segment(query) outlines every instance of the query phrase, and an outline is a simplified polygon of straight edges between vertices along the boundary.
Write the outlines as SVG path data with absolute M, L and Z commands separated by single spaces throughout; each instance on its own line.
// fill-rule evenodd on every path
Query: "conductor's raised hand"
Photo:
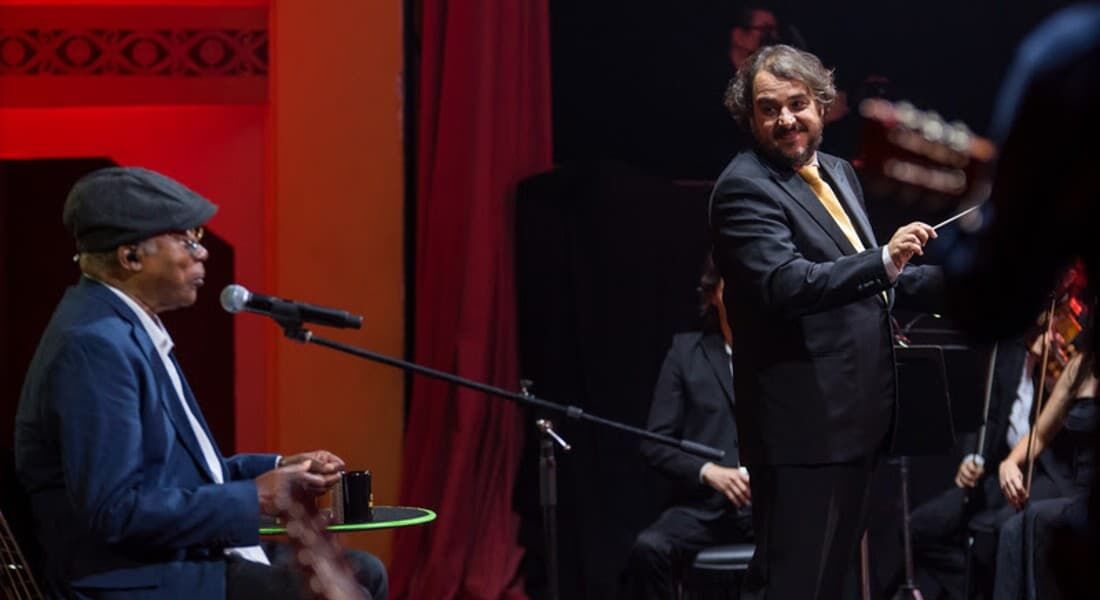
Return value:
M 900 270 L 904 268 L 913 257 L 923 255 L 923 247 L 929 240 L 937 237 L 935 230 L 929 225 L 922 222 L 913 222 L 899 228 L 890 239 L 887 246 L 888 253 L 896 268 Z

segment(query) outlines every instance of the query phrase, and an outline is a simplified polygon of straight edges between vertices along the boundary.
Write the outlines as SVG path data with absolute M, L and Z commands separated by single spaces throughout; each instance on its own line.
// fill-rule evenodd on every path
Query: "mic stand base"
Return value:
M 553 430 L 550 420 L 540 419 L 535 422 L 540 432 L 539 477 L 540 501 L 543 523 L 543 530 L 546 558 L 546 574 L 548 582 L 548 600 L 559 600 L 559 573 L 557 544 L 558 540 L 557 521 L 556 462 L 554 447 L 555 443 L 561 443 L 566 451 L 570 448 Z

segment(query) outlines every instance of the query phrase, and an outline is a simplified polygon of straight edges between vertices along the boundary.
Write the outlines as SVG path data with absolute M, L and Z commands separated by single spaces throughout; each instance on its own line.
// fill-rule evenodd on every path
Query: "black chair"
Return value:
M 683 600 L 738 600 L 740 596 L 740 585 L 743 574 L 747 570 L 755 549 L 754 544 L 732 544 L 707 548 L 698 553 L 692 566 L 685 575 L 682 596 Z

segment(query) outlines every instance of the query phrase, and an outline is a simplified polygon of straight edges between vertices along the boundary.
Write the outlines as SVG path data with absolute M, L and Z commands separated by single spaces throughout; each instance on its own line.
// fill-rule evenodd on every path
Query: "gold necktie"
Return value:
M 865 251 L 865 247 L 857 234 L 851 221 L 832 189 L 820 176 L 818 167 L 814 165 L 807 165 L 799 169 L 798 173 L 812 189 L 814 193 L 857 252 Z M 880 292 L 884 304 L 889 304 L 886 292 Z
M 837 197 L 831 188 L 821 177 L 817 165 L 807 165 L 799 169 L 798 173 L 807 183 L 857 252 L 862 252 L 865 247 L 857 234 L 851 221 L 841 205 Z

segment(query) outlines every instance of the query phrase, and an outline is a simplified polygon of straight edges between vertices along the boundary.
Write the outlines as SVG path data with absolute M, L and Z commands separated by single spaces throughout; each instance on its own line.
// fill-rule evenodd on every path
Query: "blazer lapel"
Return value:
M 851 255 L 856 253 L 855 249 L 809 186 L 795 171 L 780 172 L 768 165 L 773 180 L 805 210 L 806 210 L 835 244 L 842 255 Z
M 220 464 L 223 475 L 223 480 L 228 472 L 227 465 L 218 445 L 212 434 L 201 410 L 178 361 L 173 351 L 170 355 L 171 360 L 178 373 L 185 398 L 192 413 L 204 432 Z M 206 464 L 205 457 L 202 464 Z
M 144 349 L 147 357 L 156 373 L 160 397 L 183 445 L 201 470 L 213 483 L 215 479 L 207 464 L 196 436 L 163 363 L 140 323 L 136 325 L 141 331 L 135 331 L 137 337 L 145 339 Z M 182 380 L 181 373 L 181 387 L 186 385 Z M 202 418 L 196 413 L 196 419 Z
M 723 337 L 712 333 L 703 335 L 700 342 L 708 363 L 719 382 L 727 400 L 732 406 L 734 402 L 732 387 L 732 377 L 730 357 L 725 348 Z
M 83 280 L 80 285 L 93 295 L 110 304 L 121 317 L 131 324 L 130 336 L 146 359 L 155 373 L 160 399 L 183 445 L 201 471 L 214 482 L 213 475 L 210 471 L 203 456 L 197 439 L 157 351 L 139 319 L 128 306 L 103 284 L 89 280 Z M 201 418 L 197 413 L 195 418 Z

